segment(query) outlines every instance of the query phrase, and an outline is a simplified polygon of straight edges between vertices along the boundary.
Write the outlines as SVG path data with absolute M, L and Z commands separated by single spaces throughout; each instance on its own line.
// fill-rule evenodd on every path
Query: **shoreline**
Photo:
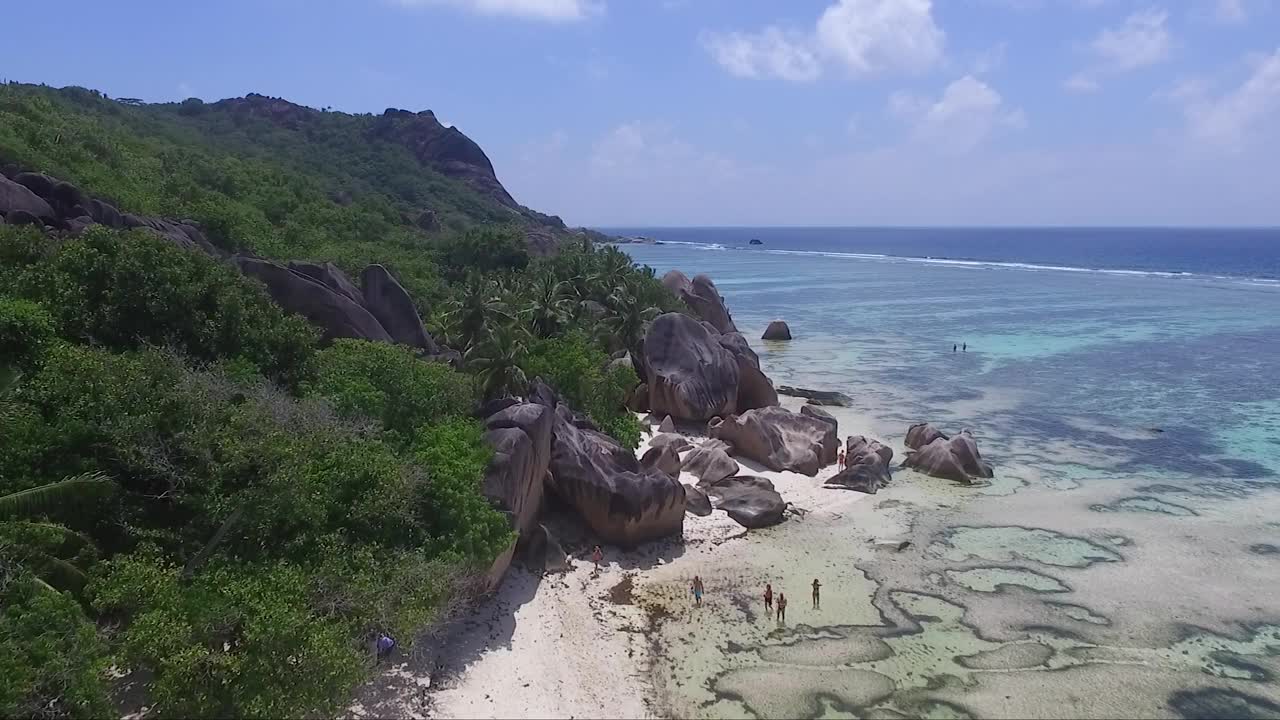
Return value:
M 887 539 L 905 532 L 895 513 L 876 518 L 871 508 L 888 494 L 887 488 L 875 496 L 822 486 L 824 479 L 836 473 L 831 465 L 812 478 L 797 473 L 769 471 L 736 457 L 744 473 L 769 478 L 784 500 L 803 510 L 771 528 L 749 531 L 718 510 L 705 518 L 686 513 L 683 536 L 651 542 L 629 551 L 605 545 L 605 560 L 598 574 L 592 570 L 588 544 L 570 551 L 570 570 L 540 577 L 514 563 L 497 592 L 453 621 L 437 635 L 441 641 L 429 651 L 403 658 L 362 689 L 348 711 L 348 717 L 473 718 L 485 717 L 626 718 L 670 717 L 673 703 L 666 690 L 667 654 L 661 634 L 673 621 L 690 620 L 695 612 L 748 607 L 739 578 L 727 576 L 720 568 L 742 568 L 790 524 L 840 522 L 856 511 L 862 532 L 874 527 Z M 795 580 L 788 621 L 801 623 L 810 599 Z M 687 586 L 696 573 L 708 584 L 703 609 L 694 608 Z M 837 582 L 826 585 L 824 612 L 839 613 Z M 647 450 L 658 425 L 645 416 L 648 430 L 636 452 L 638 458 Z M 842 416 L 841 436 L 861 431 Z M 783 397 L 782 405 L 798 411 L 803 399 Z M 682 472 L 681 481 L 695 486 L 697 478 Z

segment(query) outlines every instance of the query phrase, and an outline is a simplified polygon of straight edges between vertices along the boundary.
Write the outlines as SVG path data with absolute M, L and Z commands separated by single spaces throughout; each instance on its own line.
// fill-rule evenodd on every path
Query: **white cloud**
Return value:
M 1094 79 L 1083 73 L 1076 73 L 1067 79 L 1064 83 L 1064 88 L 1072 92 L 1081 93 L 1089 93 L 1096 92 L 1099 88 L 1098 82 Z
M 1213 13 L 1216 21 L 1227 24 L 1234 24 L 1244 22 L 1248 16 L 1246 9 L 1242 0 L 1215 0 Z
M 1193 138 L 1234 151 L 1241 151 L 1254 139 L 1253 134 L 1261 129 L 1273 127 L 1280 121 L 1280 49 L 1259 60 L 1241 85 L 1217 97 L 1212 97 L 1203 83 L 1196 81 L 1183 82 L 1165 96 L 1182 104 L 1188 123 L 1188 128 Z
M 758 32 L 712 32 L 702 34 L 702 44 L 720 65 L 735 76 L 753 78 L 773 77 L 799 82 L 813 81 L 821 74 L 824 61 L 842 66 L 857 77 L 892 71 L 919 72 L 934 66 L 942 59 L 945 36 L 932 17 L 932 0 L 838 0 L 822 13 L 811 32 L 769 26 Z
M 1169 57 L 1172 47 L 1172 40 L 1166 26 L 1168 15 L 1166 11 L 1149 8 L 1131 14 L 1119 27 L 1103 29 L 1092 43 L 1091 49 L 1107 69 L 1117 72 L 1128 71 L 1162 62 Z
M 817 24 L 816 35 L 820 48 L 845 65 L 853 74 L 864 75 L 887 70 L 922 71 L 931 67 L 942 59 L 945 35 L 932 18 L 932 0 L 841 0 L 824 11 Z
M 815 54 L 808 46 L 806 39 L 794 33 L 788 33 L 776 27 L 769 27 L 758 33 L 707 33 L 702 36 L 702 43 L 720 65 L 735 76 L 751 78 L 772 77 L 799 82 L 812 81 L 821 74 L 821 66 Z
M 889 98 L 890 113 L 913 123 L 914 136 L 941 150 L 954 153 L 966 153 L 982 143 L 998 128 L 1022 129 L 1026 126 L 1025 113 L 1020 109 L 1010 108 L 993 88 L 972 76 L 967 75 L 949 84 L 936 101 L 901 92 L 895 93 Z
M 484 15 L 501 15 L 551 21 L 568 21 L 581 20 L 603 11 L 603 0 L 391 0 L 398 4 L 406 6 L 451 5 Z

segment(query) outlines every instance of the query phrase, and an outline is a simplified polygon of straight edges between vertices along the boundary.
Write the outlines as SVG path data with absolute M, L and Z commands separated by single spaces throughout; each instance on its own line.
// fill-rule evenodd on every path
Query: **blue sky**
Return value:
M 492 159 L 500 178 L 519 201 L 581 225 L 840 225 L 1051 224 L 1280 225 L 1280 0 L 243 0 L 201 2 L 61 0 L 54 32 L 40 3 L 17 3 L 5 10 L 7 26 L 3 79 L 98 88 L 113 96 L 165 101 L 195 96 L 210 100 L 256 92 L 352 112 L 429 109 L 479 142 Z

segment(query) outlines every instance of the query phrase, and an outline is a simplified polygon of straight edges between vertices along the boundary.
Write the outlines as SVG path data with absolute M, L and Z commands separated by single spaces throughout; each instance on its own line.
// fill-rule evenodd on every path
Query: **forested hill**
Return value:
M 558 408 L 537 417 L 569 417 L 631 463 L 642 427 L 624 403 L 641 383 L 630 361 L 654 316 L 683 308 L 650 270 L 511 200 L 479 147 L 429 114 L 390 111 L 378 117 L 331 114 L 256 95 L 212 104 L 143 105 L 86 90 L 0 84 L 0 717 L 118 717 L 146 706 L 150 717 L 319 717 L 340 714 L 352 690 L 375 671 L 373 644 L 385 633 L 405 652 L 450 610 L 496 582 L 536 523 L 550 450 L 541 450 L 543 472 L 534 472 L 532 437 L 549 444 L 551 433 L 487 427 L 486 419 L 539 388 Z
M 519 226 L 535 254 L 547 254 L 557 241 L 580 236 L 581 231 L 567 229 L 561 219 L 520 206 L 500 183 L 485 152 L 458 129 L 441 125 L 432 113 L 390 109 L 379 115 L 358 115 L 315 109 L 256 94 L 209 103 L 193 98 L 179 103 L 151 104 L 76 87 L 59 88 L 11 83 L 0 88 L 0 162 L 37 170 L 76 184 L 92 195 L 104 197 L 130 212 L 191 217 L 213 231 L 221 230 L 266 256 L 278 253 L 287 242 L 293 255 L 324 242 L 314 231 L 318 224 L 339 222 L 359 231 L 360 237 L 405 242 L 434 234 L 456 232 L 483 222 Z M 283 224 L 295 237 L 271 237 L 266 226 Z

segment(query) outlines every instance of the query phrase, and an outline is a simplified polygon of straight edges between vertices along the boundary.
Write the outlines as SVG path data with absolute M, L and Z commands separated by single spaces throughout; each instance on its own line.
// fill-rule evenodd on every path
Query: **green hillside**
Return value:
M 371 641 L 388 632 L 405 646 L 478 588 L 482 575 L 514 538 L 507 522 L 480 491 L 490 453 L 473 413 L 482 400 L 521 393 L 540 375 L 605 431 L 634 447 L 640 428 L 623 401 L 639 380 L 628 366 L 608 363 L 610 353 L 637 347 L 649 317 L 678 305 L 648 270 L 510 199 L 475 144 L 424 114 L 393 112 L 374 117 L 316 111 L 258 96 L 212 104 L 145 105 L 108 99 L 91 90 L 0 85 L 0 171 L 45 173 L 125 212 L 191 222 L 211 241 L 209 252 L 185 248 L 145 229 L 29 224 L 15 211 L 0 226 L 0 680 L 0 716 L 93 717 L 114 714 L 110 665 L 135 672 L 153 716 L 273 717 L 332 714 L 372 670 Z M 362 266 L 379 262 L 409 291 L 434 339 L 460 353 L 453 367 L 407 347 L 356 339 L 321 342 L 319 330 L 276 305 L 261 284 L 242 275 L 225 258 L 235 252 L 283 260 L 332 261 L 356 279 Z

